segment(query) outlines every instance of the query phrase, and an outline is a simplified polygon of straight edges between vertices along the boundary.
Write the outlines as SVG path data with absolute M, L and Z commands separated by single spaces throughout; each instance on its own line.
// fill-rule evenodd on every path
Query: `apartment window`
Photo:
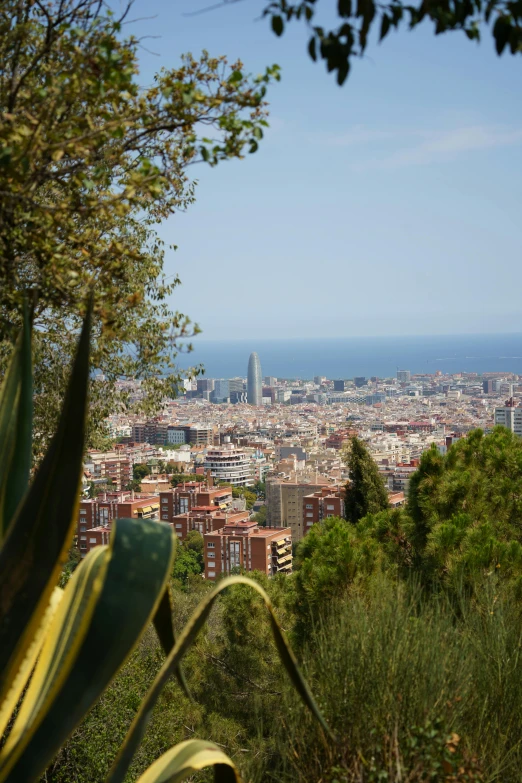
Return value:
M 313 509 L 313 504 L 306 504 L 306 509 Z
M 162 519 L 164 520 L 168 520 L 168 514 L 162 514 Z
M 215 552 L 208 552 L 208 558 L 211 559 L 215 559 Z
M 215 577 L 215 571 L 209 571 L 208 573 L 208 577 L 211 578 L 211 577 Z
M 82 541 L 86 541 L 87 539 L 87 537 L 85 536 L 81 536 L 80 539 Z
M 333 511 L 334 509 L 334 505 L 327 505 L 327 510 Z
M 182 537 L 182 532 L 178 531 L 176 531 L 176 535 L 179 537 Z
M 80 528 L 80 532 L 86 532 L 86 525 L 81 525 Z
M 80 515 L 86 515 L 86 510 L 82 509 L 80 509 Z
M 168 504 L 168 498 L 162 498 L 161 500 L 162 504 Z
M 207 545 L 208 548 L 215 548 L 215 543 L 213 542 L 209 542 Z
M 309 518 L 313 518 L 314 515 L 313 512 L 307 512 L 306 517 Z
M 182 529 L 182 524 L 180 523 L 176 523 L 176 529 Z
M 231 541 L 230 544 L 230 564 L 231 568 L 240 566 L 240 543 Z
M 95 544 L 97 543 L 97 539 L 91 537 L 90 539 L 90 543 L 93 544 L 93 543 Z

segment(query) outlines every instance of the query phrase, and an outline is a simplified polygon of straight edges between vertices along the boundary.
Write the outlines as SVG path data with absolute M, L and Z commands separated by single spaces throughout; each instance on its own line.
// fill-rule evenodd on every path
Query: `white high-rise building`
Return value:
M 216 482 L 222 481 L 228 482 L 234 486 L 252 486 L 255 480 L 253 459 L 251 454 L 245 451 L 238 449 L 232 444 L 224 444 L 222 447 L 208 448 L 204 464 L 204 469 L 209 471 Z
M 501 425 L 511 430 L 515 434 L 522 437 L 522 407 L 515 407 L 515 400 L 512 398 L 507 400 L 504 407 L 495 408 L 495 425 Z

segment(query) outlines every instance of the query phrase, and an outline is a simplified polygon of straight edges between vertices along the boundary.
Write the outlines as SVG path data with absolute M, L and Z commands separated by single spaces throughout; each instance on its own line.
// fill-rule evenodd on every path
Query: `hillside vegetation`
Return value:
M 434 449 L 426 453 L 412 481 L 407 508 L 365 516 L 356 525 L 335 517 L 315 526 L 297 548 L 294 574 L 289 578 L 255 577 L 267 589 L 298 654 L 320 706 L 339 740 L 334 746 L 307 715 L 282 670 L 261 600 L 243 587 L 224 595 L 197 643 L 186 659 L 186 676 L 195 701 L 187 700 L 174 680 L 164 692 L 133 765 L 131 780 L 168 745 L 194 735 L 215 741 L 238 763 L 246 781 L 338 781 L 519 781 L 522 764 L 522 623 L 519 595 L 522 572 L 522 516 L 521 512 L 522 442 L 499 427 L 488 436 L 476 430 L 442 456 Z M 148 683 L 161 665 L 160 649 L 150 632 L 119 676 L 59 755 L 47 776 L 48 782 L 101 780 Z M 181 627 L 208 587 L 199 576 L 189 576 L 187 585 L 174 587 L 176 624 Z

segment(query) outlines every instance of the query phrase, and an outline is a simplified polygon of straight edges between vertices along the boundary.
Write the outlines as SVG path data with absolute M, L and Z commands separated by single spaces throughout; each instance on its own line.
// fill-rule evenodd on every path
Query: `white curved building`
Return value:
M 209 471 L 216 482 L 221 481 L 228 482 L 234 486 L 252 486 L 255 480 L 254 473 L 254 466 L 251 453 L 246 452 L 238 449 L 232 444 L 225 444 L 223 447 L 208 448 L 204 464 L 204 469 Z
M 252 352 L 249 358 L 247 385 L 247 398 L 248 404 L 255 406 L 262 406 L 262 378 L 260 361 L 257 352 Z

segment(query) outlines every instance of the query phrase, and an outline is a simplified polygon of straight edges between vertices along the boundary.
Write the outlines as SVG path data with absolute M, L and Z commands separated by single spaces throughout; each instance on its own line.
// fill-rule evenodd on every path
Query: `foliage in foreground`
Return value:
M 0 392 L 0 595 L 0 737 L 0 782 L 37 781 L 70 734 L 100 698 L 153 621 L 166 657 L 143 696 L 107 773 L 108 783 L 121 783 L 127 775 L 157 701 L 173 674 L 188 697 L 187 687 L 180 665 L 222 592 L 234 584 L 256 590 L 269 614 L 271 629 L 283 665 L 307 707 L 314 713 L 326 734 L 330 732 L 299 669 L 278 622 L 266 591 L 257 582 L 238 576 L 222 580 L 200 602 L 175 640 L 168 580 L 177 541 L 169 525 L 149 520 L 119 519 L 112 525 L 110 545 L 95 547 L 76 568 L 64 589 L 58 586 L 61 565 L 71 544 L 77 512 L 85 441 L 89 373 L 90 309 L 82 330 L 58 429 L 30 485 L 29 480 L 32 444 L 32 379 L 30 326 L 26 310 L 23 330 Z M 225 783 L 240 780 L 236 766 L 215 743 L 190 738 L 163 752 L 140 777 L 141 783 L 179 781 L 206 767 L 213 766 L 216 780 Z M 197 550 L 197 540 L 188 543 Z
M 384 3 L 377 3 L 372 0 L 338 0 L 337 5 L 338 26 L 333 27 L 327 15 L 329 29 L 324 27 L 321 13 L 326 3 L 319 0 L 269 0 L 262 14 L 270 19 L 273 32 L 280 37 L 284 33 L 285 24 L 301 20 L 309 32 L 308 53 L 313 60 L 324 60 L 328 70 L 336 74 L 338 84 L 343 84 L 349 73 L 353 58 L 364 56 L 370 34 L 377 35 L 380 42 L 394 29 L 406 28 L 412 30 L 425 21 L 430 23 L 436 35 L 454 31 L 462 31 L 470 41 L 479 41 L 484 30 L 492 34 L 497 54 L 501 55 L 505 50 L 518 55 L 522 50 L 522 6 L 517 0 L 460 0 L 428 2 L 421 0 L 416 4 L 394 0 Z
M 365 579 L 323 606 L 322 614 L 310 628 L 301 653 L 304 668 L 327 718 L 340 742 L 326 745 L 313 723 L 306 719 L 279 667 L 277 654 L 262 618 L 263 604 L 247 590 L 227 595 L 185 660 L 185 673 L 197 703 L 190 702 L 171 684 L 159 701 L 129 777 L 135 780 L 165 742 L 177 741 L 193 733 L 220 744 L 232 759 L 239 759 L 245 781 L 353 783 L 362 781 L 459 782 L 499 780 L 517 783 L 522 762 L 522 665 L 519 652 L 522 640 L 520 608 L 492 575 L 473 599 L 462 595 L 457 613 L 453 601 L 426 595 L 420 587 L 380 575 Z M 109 690 L 64 748 L 50 779 L 54 783 L 83 782 L 101 778 L 107 766 L 103 748 L 112 749 L 124 731 L 143 690 L 161 663 L 157 641 L 148 635 Z M 266 585 L 287 629 L 293 624 L 291 580 L 277 580 Z M 180 618 L 189 613 L 206 587 L 199 584 L 193 593 L 174 593 Z
M 92 366 L 101 371 L 91 385 L 89 441 L 99 442 L 107 415 L 130 401 L 128 395 L 117 389 L 116 378 L 139 378 L 147 411 L 166 395 L 176 394 L 179 378 L 174 363 L 180 337 L 189 337 L 198 331 L 184 314 L 173 311 L 168 301 L 180 282 L 176 275 L 166 277 L 163 268 L 165 248 L 156 231 L 156 225 L 175 211 L 184 210 L 194 201 L 194 185 L 187 172 L 196 161 L 212 165 L 256 151 L 266 125 L 265 91 L 269 82 L 280 77 L 276 66 L 253 78 L 244 73 L 240 62 L 232 63 L 204 52 L 200 57 L 187 56 L 156 74 L 149 87 L 140 87 L 138 72 L 139 39 L 131 34 L 130 4 L 119 17 L 99 0 L 4 0 L 0 5 L 0 324 L 0 360 L 5 360 L 20 324 L 24 297 L 29 296 L 34 316 L 36 451 L 39 455 L 54 432 L 88 295 L 93 291 Z
M 411 479 L 407 513 L 411 541 L 426 578 L 453 583 L 469 581 L 474 573 L 497 569 L 516 584 L 522 578 L 522 440 L 505 428 L 497 427 L 487 436 L 480 430 L 475 430 L 452 446 L 444 458 L 433 448 L 423 455 L 419 469 Z

